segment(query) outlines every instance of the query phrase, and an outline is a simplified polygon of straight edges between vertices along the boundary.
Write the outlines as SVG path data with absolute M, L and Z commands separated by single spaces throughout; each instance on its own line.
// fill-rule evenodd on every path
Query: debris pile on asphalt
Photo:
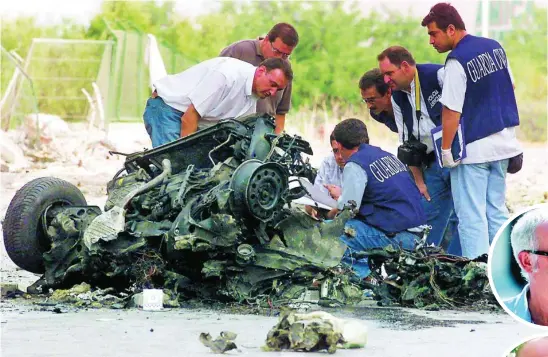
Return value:
M 467 306 L 498 306 L 489 284 L 487 272 L 487 254 L 472 260 L 466 258 L 445 254 L 439 247 L 418 247 L 413 251 L 396 249 L 389 247 L 382 249 L 373 249 L 363 253 L 368 257 L 373 276 L 380 284 L 371 286 L 374 291 L 374 297 L 380 305 L 387 306 L 395 303 L 405 307 L 412 307 L 430 310 L 437 310 L 441 308 L 453 308 Z M 381 273 L 384 268 L 385 274 Z
M 262 348 L 267 351 L 282 351 L 287 350 L 311 352 L 324 351 L 331 353 L 335 353 L 338 348 L 361 348 L 365 347 L 367 340 L 367 330 L 363 322 L 340 319 L 326 312 L 318 311 L 304 314 L 300 314 L 290 310 L 286 310 L 280 315 L 278 323 L 269 331 L 266 341 L 266 345 Z

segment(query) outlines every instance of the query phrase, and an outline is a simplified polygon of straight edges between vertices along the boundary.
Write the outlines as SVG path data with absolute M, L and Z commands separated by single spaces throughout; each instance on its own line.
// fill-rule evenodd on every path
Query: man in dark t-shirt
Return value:
M 286 23 L 278 23 L 269 31 L 266 37 L 253 40 L 244 40 L 233 43 L 221 51 L 220 56 L 236 58 L 256 66 L 265 59 L 277 57 L 278 58 L 288 59 L 294 49 L 297 45 L 299 40 L 298 35 L 294 27 Z M 257 104 L 256 113 L 266 113 L 275 117 L 276 121 L 276 133 L 279 134 L 284 130 L 285 120 L 285 115 L 289 111 L 291 103 L 292 82 L 289 82 L 284 90 L 278 92 L 276 96 L 260 99 Z

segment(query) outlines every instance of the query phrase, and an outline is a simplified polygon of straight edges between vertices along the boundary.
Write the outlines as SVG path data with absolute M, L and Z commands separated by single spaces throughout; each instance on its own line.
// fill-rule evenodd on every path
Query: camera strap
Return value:
M 414 78 L 415 82 L 415 105 L 417 122 L 418 138 L 419 143 L 420 141 L 420 120 L 422 115 L 421 112 L 421 99 L 420 82 L 418 74 L 418 69 L 415 69 L 415 74 Z
M 421 108 L 421 97 L 420 82 L 417 69 L 415 72 L 414 78 L 415 82 L 415 88 L 414 92 L 415 104 L 415 113 L 417 120 L 418 141 L 420 142 L 420 130 Z M 407 129 L 407 140 L 414 139 L 413 132 L 414 120 L 411 113 L 409 120 L 404 119 L 405 128 Z M 402 142 L 406 142 L 405 137 L 405 132 L 403 129 L 401 134 L 402 138 Z M 412 112 L 411 107 L 411 103 L 409 103 L 409 112 L 413 113 Z

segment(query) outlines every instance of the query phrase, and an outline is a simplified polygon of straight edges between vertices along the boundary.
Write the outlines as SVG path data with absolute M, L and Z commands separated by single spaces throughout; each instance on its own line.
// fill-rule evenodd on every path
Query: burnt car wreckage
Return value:
M 237 120 L 227 120 L 192 135 L 154 149 L 127 155 L 124 166 L 107 185 L 108 198 L 103 213 L 98 206 L 88 206 L 80 190 L 68 182 L 50 177 L 33 180 L 18 191 L 9 206 L 4 223 L 4 242 L 10 258 L 23 269 L 45 275 L 36 285 L 45 288 L 62 288 L 84 281 L 100 287 L 162 287 L 184 292 L 189 296 L 222 298 L 241 301 L 254 296 L 276 292 L 276 296 L 295 297 L 319 274 L 328 275 L 328 270 L 339 264 L 346 247 L 337 239 L 351 213 L 348 209 L 333 222 L 320 224 L 300 210 L 290 208 L 290 202 L 306 193 L 300 185 L 289 190 L 289 181 L 302 177 L 314 178 L 314 170 L 303 158 L 302 153 L 312 155 L 310 144 L 297 136 L 275 135 L 273 117 L 255 115 Z
M 24 185 L 10 202 L 3 225 L 5 248 L 14 263 L 25 270 L 44 275 L 30 288 L 37 292 L 66 288 L 85 281 L 97 287 L 137 292 L 145 288 L 162 288 L 173 293 L 177 299 L 195 298 L 254 303 L 283 304 L 305 296 L 309 288 L 319 290 L 318 295 L 325 301 L 337 303 L 359 302 L 363 297 L 364 282 L 358 280 L 350 269 L 340 265 L 346 247 L 339 239 L 346 221 L 354 215 L 352 207 L 344 210 L 331 222 L 321 222 L 310 217 L 299 208 L 291 207 L 292 201 L 305 195 L 306 191 L 300 184 L 289 185 L 303 176 L 312 181 L 315 171 L 302 154 L 312 155 L 310 144 L 298 136 L 274 134 L 274 119 L 267 115 L 253 115 L 237 120 L 224 120 L 211 127 L 157 148 L 127 155 L 124 166 L 107 185 L 108 198 L 103 211 L 98 206 L 88 206 L 80 190 L 68 182 L 52 177 L 38 178 Z M 451 307 L 491 298 L 485 270 L 462 258 L 455 264 L 437 248 L 419 246 L 415 252 L 380 250 L 365 252 L 375 277 L 382 283 L 373 289 L 379 302 L 421 307 L 433 304 Z M 390 276 L 383 280 L 380 274 L 383 263 L 390 268 Z

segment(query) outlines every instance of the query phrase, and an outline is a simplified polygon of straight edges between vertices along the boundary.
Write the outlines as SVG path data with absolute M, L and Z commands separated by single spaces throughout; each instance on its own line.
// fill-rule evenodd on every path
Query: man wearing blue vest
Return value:
M 446 59 L 443 91 L 440 101 L 443 105 L 442 114 L 442 160 L 444 167 L 451 168 L 451 185 L 455 208 L 459 221 L 459 233 L 464 257 L 474 258 L 487 252 L 496 232 L 508 218 L 508 213 L 505 203 L 505 178 L 509 163 L 509 159 L 519 157 L 522 151 L 516 137 L 515 128 L 520 124 L 511 75 L 505 51 L 497 41 L 467 34 L 464 22 L 454 7 L 446 3 L 439 3 L 432 7 L 430 13 L 422 20 L 422 25 L 427 27 L 431 45 L 440 53 L 451 51 Z M 462 127 L 467 156 L 458 162 L 454 161 L 450 148 L 458 129 L 460 123 Z
M 382 74 L 378 68 L 367 71 L 360 79 L 359 86 L 363 102 L 367 104 L 371 117 L 378 122 L 383 124 L 393 132 L 397 133 L 398 131 L 395 121 L 394 114 L 391 102 L 391 89 L 385 81 Z
M 452 200 L 449 169 L 443 169 L 437 164 L 430 130 L 441 124 L 441 105 L 439 101 L 442 92 L 443 66 L 434 64 L 417 64 L 409 51 L 399 46 L 394 46 L 386 49 L 378 55 L 379 67 L 385 81 L 392 88 L 392 104 L 401 145 L 398 151 L 398 158 L 408 166 L 413 175 L 416 184 L 422 196 L 421 200 L 428 223 L 432 228 L 427 241 L 436 245 L 443 245 L 450 254 L 461 255 L 458 236 L 457 223 Z
M 358 119 L 346 119 L 337 124 L 333 132 L 341 157 L 346 162 L 343 173 L 343 189 L 336 208 L 327 213 L 331 219 L 351 201 L 359 205 L 359 214 L 347 222 L 341 240 L 349 247 L 342 261 L 351 265 L 361 278 L 366 278 L 370 272 L 365 259 L 357 261 L 352 257 L 355 252 L 392 245 L 396 248 L 401 246 L 406 249 L 413 249 L 415 240 L 420 238 L 426 221 L 420 201 L 420 194 L 409 173 L 406 166 L 393 155 L 377 147 L 370 145 L 366 125 Z

